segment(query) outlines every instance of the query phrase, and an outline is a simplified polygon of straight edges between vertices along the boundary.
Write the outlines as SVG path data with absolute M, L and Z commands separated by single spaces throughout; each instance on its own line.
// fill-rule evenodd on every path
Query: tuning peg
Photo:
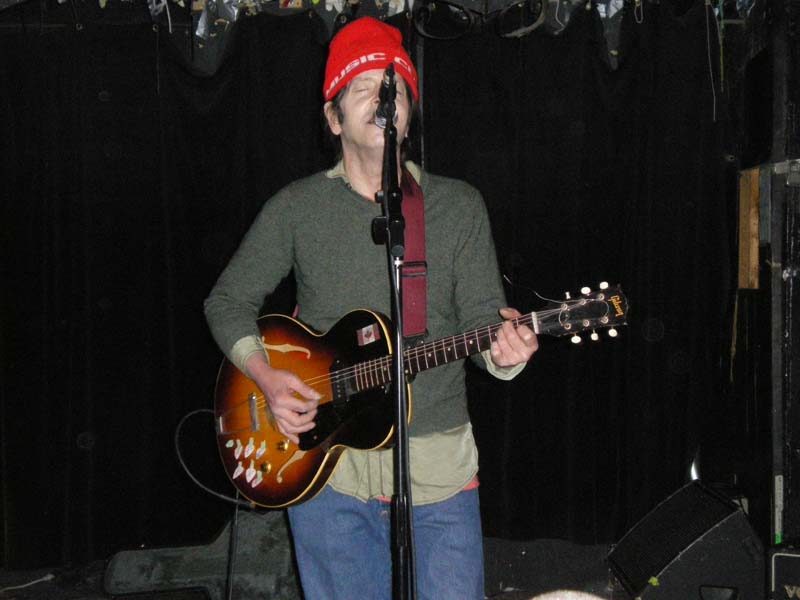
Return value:
M 613 327 L 608 329 L 608 336 L 612 338 L 614 338 L 618 336 L 618 332 L 615 327 L 614 329 Z
M 604 281 L 599 283 L 599 289 L 604 290 L 608 288 L 609 286 L 608 282 Z
M 596 331 L 592 331 L 592 332 L 590 335 L 590 339 L 595 342 L 599 340 L 599 336 Z
M 582 338 L 579 335 L 575 334 L 570 339 L 573 344 L 579 344 L 582 342 Z
M 587 286 L 585 286 L 581 288 L 581 293 L 586 296 L 587 296 L 591 293 L 591 289 Z

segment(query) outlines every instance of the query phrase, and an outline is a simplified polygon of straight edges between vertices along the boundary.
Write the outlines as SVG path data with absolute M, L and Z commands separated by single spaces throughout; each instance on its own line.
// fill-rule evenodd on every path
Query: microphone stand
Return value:
M 372 234 L 375 244 L 386 244 L 388 268 L 391 286 L 391 307 L 394 332 L 391 384 L 394 400 L 394 424 L 393 471 L 394 493 L 392 499 L 392 547 L 393 579 L 392 584 L 394 600 L 414 600 L 416 596 L 413 538 L 407 419 L 408 411 L 408 401 L 405 369 L 400 271 L 405 253 L 404 233 L 405 223 L 402 213 L 402 193 L 398 182 L 397 133 L 394 125 L 396 88 L 393 64 L 386 68 L 381 89 L 376 119 L 385 119 L 382 188 L 376 195 L 376 201 L 382 205 L 382 216 L 374 219 L 372 223 Z

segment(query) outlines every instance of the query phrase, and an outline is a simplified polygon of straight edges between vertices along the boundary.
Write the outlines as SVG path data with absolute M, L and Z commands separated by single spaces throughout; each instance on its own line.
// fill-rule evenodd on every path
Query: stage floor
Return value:
M 486 588 L 487 598 L 509 600 L 629 600 L 629 596 L 619 586 L 604 560 L 609 547 L 579 545 L 559 540 L 513 541 L 485 538 Z M 114 598 L 131 598 L 161 600 L 200 600 L 211 598 L 204 590 L 164 590 L 112 596 L 104 591 L 104 583 L 107 561 L 97 561 L 79 568 L 38 569 L 30 571 L 0 572 L 0 600 L 106 600 Z M 234 593 L 233 600 L 259 600 L 253 597 L 238 598 Z

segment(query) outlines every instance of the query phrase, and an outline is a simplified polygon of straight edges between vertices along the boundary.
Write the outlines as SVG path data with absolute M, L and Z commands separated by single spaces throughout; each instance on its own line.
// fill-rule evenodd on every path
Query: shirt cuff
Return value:
M 511 380 L 523 370 L 527 363 L 522 363 L 509 367 L 501 367 L 496 365 L 491 358 L 491 350 L 484 350 L 481 354 L 485 360 L 487 371 L 498 379 L 506 381 Z
M 232 363 L 240 369 L 243 373 L 249 377 L 246 368 L 246 364 L 249 357 L 258 352 L 263 354 L 269 364 L 269 359 L 259 338 L 253 334 L 239 339 L 233 346 L 230 353 L 230 359 Z

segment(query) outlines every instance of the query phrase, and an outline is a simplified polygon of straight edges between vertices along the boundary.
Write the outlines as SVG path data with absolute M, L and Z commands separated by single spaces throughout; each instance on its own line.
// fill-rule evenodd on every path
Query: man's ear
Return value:
M 341 125 L 336 110 L 333 106 L 333 102 L 329 101 L 324 104 L 323 110 L 326 120 L 331 131 L 335 135 L 340 135 L 341 131 Z

